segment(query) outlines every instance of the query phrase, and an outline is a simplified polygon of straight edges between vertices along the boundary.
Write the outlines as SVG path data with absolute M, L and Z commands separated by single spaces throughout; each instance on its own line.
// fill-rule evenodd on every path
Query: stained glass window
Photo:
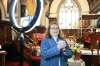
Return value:
M 62 4 L 59 11 L 58 19 L 58 23 L 60 27 L 60 29 L 75 29 L 79 28 L 79 23 L 80 15 L 80 11 L 78 6 L 75 1 L 76 0 L 65 0 Z

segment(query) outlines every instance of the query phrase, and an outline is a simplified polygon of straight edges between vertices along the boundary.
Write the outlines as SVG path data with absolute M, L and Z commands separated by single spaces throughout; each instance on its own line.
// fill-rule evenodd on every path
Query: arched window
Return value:
M 58 23 L 60 27 L 60 29 L 75 29 L 79 28 L 79 23 L 80 15 L 80 11 L 78 6 L 75 1 L 76 0 L 65 0 L 62 4 L 59 11 L 58 18 Z

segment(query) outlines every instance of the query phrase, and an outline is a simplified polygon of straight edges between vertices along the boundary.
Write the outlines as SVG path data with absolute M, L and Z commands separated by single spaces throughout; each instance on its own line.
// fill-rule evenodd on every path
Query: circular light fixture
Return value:
M 34 25 L 38 22 L 39 22 L 40 17 L 43 9 L 43 0 L 36 0 L 37 5 L 35 14 L 33 18 L 29 23 L 28 25 L 24 27 L 22 25 L 22 27 L 18 25 L 15 17 L 15 10 L 17 2 L 17 0 L 12 0 L 9 8 L 10 12 L 9 10 L 9 16 L 11 24 L 12 27 L 19 32 L 22 33 L 31 31 L 36 25 Z

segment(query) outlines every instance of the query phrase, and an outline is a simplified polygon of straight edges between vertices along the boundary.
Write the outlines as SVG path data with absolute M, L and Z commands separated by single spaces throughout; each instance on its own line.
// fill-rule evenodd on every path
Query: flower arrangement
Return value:
M 66 40 L 69 45 L 69 47 L 72 49 L 73 53 L 72 59 L 73 58 L 75 60 L 80 60 L 81 58 L 81 53 L 80 49 L 83 48 L 83 45 L 76 42 L 76 37 L 74 36 L 69 36 Z
M 73 53 L 73 59 L 76 60 L 80 60 L 81 59 L 80 50 L 80 46 L 79 45 L 75 45 L 72 49 Z

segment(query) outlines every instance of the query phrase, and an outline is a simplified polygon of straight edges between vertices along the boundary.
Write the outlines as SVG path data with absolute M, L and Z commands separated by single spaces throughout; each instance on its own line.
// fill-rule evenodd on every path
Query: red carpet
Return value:
M 19 66 L 19 62 L 15 61 L 7 61 L 5 65 L 6 66 Z M 28 66 L 30 65 L 26 62 L 24 62 L 23 66 Z

